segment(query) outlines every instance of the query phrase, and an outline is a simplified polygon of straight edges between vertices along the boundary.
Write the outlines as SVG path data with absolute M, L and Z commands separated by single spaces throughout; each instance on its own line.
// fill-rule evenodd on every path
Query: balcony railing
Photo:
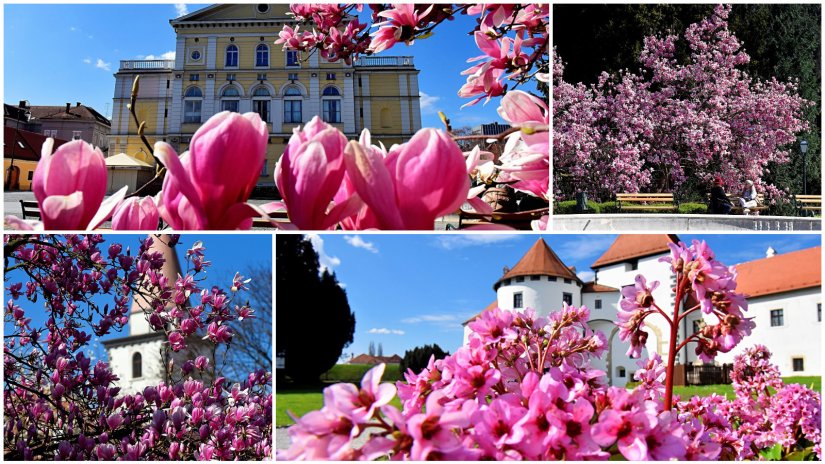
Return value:
M 173 70 L 175 65 L 175 60 L 120 60 L 120 70 Z
M 374 56 L 369 56 L 365 57 L 359 57 L 355 62 L 355 67 L 413 67 L 414 65 L 412 56 L 388 56 L 384 57 Z

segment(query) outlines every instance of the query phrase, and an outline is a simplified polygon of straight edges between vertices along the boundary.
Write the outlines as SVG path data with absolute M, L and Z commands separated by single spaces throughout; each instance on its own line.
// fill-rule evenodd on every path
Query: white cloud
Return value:
M 372 253 L 378 253 L 378 249 L 375 246 L 373 242 L 367 242 L 363 240 L 360 236 L 356 235 L 353 236 L 345 235 L 344 238 L 347 243 L 356 248 L 361 248 L 366 250 Z
M 69 30 L 72 32 L 76 32 L 80 31 L 80 29 L 73 26 L 70 26 Z
M 616 238 L 614 236 L 596 235 L 582 235 L 564 241 L 559 245 L 553 247 L 562 260 L 567 263 L 571 261 L 584 260 L 591 258 L 595 259 L 606 251 Z
M 450 314 L 442 314 L 438 315 L 424 315 L 407 318 L 401 320 L 402 323 L 413 324 L 424 322 L 447 322 L 454 321 L 458 318 L 454 315 Z
M 148 54 L 150 55 L 138 55 L 139 59 L 154 60 L 174 60 L 176 55 L 176 51 L 168 51 L 160 55 Z
M 436 246 L 449 250 L 475 246 L 485 246 L 518 239 L 520 235 L 510 234 L 455 234 L 451 235 L 440 235 L 436 237 Z
M 90 58 L 86 58 L 82 60 L 83 62 L 83 63 L 87 64 L 91 64 L 92 62 Z
M 183 3 L 175 3 L 174 6 L 176 11 L 177 17 L 180 17 L 188 14 L 189 13 L 187 5 Z
M 368 333 L 373 334 L 383 334 L 404 335 L 406 331 L 396 329 L 380 328 L 373 328 L 368 331 Z
M 420 100 L 420 108 L 422 113 L 435 113 L 439 110 L 436 106 L 437 102 L 441 99 L 437 96 L 432 96 L 424 92 L 419 92 Z
M 102 59 L 98 58 L 96 62 L 95 67 L 106 71 L 110 71 L 111 69 L 111 63 L 105 62 Z
M 307 237 L 310 241 L 319 257 L 319 263 L 322 271 L 327 270 L 332 272 L 334 268 L 340 265 L 341 263 L 340 259 L 336 257 L 327 255 L 324 250 L 324 241 L 318 234 L 308 234 Z
M 577 275 L 582 281 L 587 282 L 592 281 L 595 276 L 595 273 L 591 271 L 581 271 L 577 273 Z

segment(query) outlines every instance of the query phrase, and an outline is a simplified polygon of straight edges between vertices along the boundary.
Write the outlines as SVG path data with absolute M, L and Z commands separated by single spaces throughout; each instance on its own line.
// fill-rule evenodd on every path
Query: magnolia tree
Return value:
M 594 85 L 573 84 L 563 81 L 563 60 L 554 53 L 553 59 L 555 195 L 564 200 L 576 192 L 585 192 L 597 199 L 608 200 L 617 192 L 678 191 L 692 177 L 708 187 L 717 174 L 734 190 L 743 188 L 746 180 L 753 180 L 758 189 L 777 199 L 784 194 L 762 180 L 771 163 L 783 164 L 789 161 L 789 145 L 797 139 L 794 135 L 807 129 L 809 124 L 803 119 L 803 110 L 812 103 L 799 96 L 796 84 L 754 79 L 740 68 L 751 60 L 735 36 L 727 27 L 731 6 L 716 6 L 712 16 L 688 27 L 682 36 L 646 37 L 639 59 L 642 68 L 636 73 L 626 70 L 614 75 L 603 73 Z M 682 63 L 677 57 L 677 49 L 683 44 L 688 49 L 687 59 Z
M 478 18 L 472 35 L 482 55 L 467 60 L 476 64 L 464 71 L 468 78 L 458 95 L 473 99 L 468 105 L 501 96 L 498 114 L 513 128 L 497 138 L 504 141 L 504 150 L 495 163 L 493 154 L 478 148 L 462 153 L 447 125 L 446 130 L 427 128 L 418 131 L 408 142 L 388 148 L 372 142 L 367 128 L 351 142 L 340 130 L 316 117 L 295 130 L 275 171 L 275 180 L 284 201 L 258 205 L 247 202 L 263 168 L 269 136 L 267 125 L 257 114 L 217 113 L 195 132 L 188 150 L 180 156 L 164 141 L 149 145 L 135 111 L 139 81 L 133 86 L 130 109 L 140 136 L 159 164 L 157 179 L 162 178 L 162 191 L 155 197 L 141 196 L 140 189 L 127 197 L 125 188 L 103 201 L 108 183 L 103 152 L 81 141 L 67 143 L 52 153 L 53 142 L 46 142 L 33 179 L 33 189 L 41 210 L 42 222 L 31 223 L 12 216 L 6 217 L 6 224 L 16 229 L 92 230 L 110 219 L 113 230 L 156 230 L 160 220 L 174 230 L 250 229 L 255 218 L 271 220 L 273 226 L 308 230 L 343 229 L 432 229 L 436 218 L 456 211 L 467 201 L 478 212 L 492 215 L 492 208 L 478 197 L 490 182 L 502 183 L 549 202 L 549 110 L 547 102 L 522 90 L 507 90 L 525 83 L 549 83 L 549 5 L 370 5 L 377 30 L 373 33 L 349 13 L 365 5 L 293 4 L 290 11 L 300 25 L 284 27 L 277 42 L 290 49 L 319 53 L 325 60 L 350 62 L 360 54 L 378 53 L 400 42 L 408 44 L 432 34 L 434 27 L 463 13 Z M 290 223 L 285 225 L 270 218 L 287 213 Z M 533 228 L 546 229 L 546 216 L 533 222 Z M 471 189 L 471 178 L 481 184 Z M 299 30 L 311 23 L 312 30 Z
M 635 378 L 640 384 L 633 390 L 605 385 L 605 373 L 591 366 L 592 360 L 605 354 L 607 338 L 588 327 L 589 309 L 564 305 L 561 310 L 540 318 L 532 311 L 487 310 L 471 323 L 468 343 L 443 360 L 433 360 L 419 374 L 408 369 L 406 380 L 395 385 L 379 383 L 385 367 L 381 364 L 367 373 L 360 385 L 338 384 L 324 389 L 324 407 L 295 420 L 289 431 L 292 446 L 276 455 L 280 459 L 326 459 L 569 460 L 697 460 L 820 457 L 820 395 L 801 385 L 783 385 L 766 349 L 758 346 L 737 357 L 733 376 L 737 397 L 732 401 L 717 395 L 673 401 L 672 386 L 675 346 L 666 365 L 657 353 L 639 363 Z M 753 325 L 742 317 L 747 305 L 735 291 L 735 273 L 714 260 L 705 243 L 672 246 L 670 258 L 679 291 L 673 317 L 696 310 L 712 315 L 702 333 L 689 341 L 698 342 L 696 353 L 709 360 L 718 351 L 730 351 Z M 657 307 L 644 278 L 623 294 L 619 325 L 623 339 L 631 339 L 630 352 L 637 356 L 646 336 L 640 322 Z M 679 308 L 684 301 L 697 301 L 697 308 Z M 402 410 L 389 404 L 397 394 Z
M 171 350 L 184 353 L 191 337 L 202 337 L 205 344 L 230 344 L 234 334 L 228 323 L 254 318 L 254 310 L 237 302 L 250 281 L 236 274 L 229 293 L 217 287 L 200 288 L 208 262 L 198 241 L 186 254 L 188 272 L 172 281 L 162 274 L 163 254 L 150 249 L 155 237 L 142 240 L 135 251 L 116 242 L 106 247 L 102 236 L 5 235 L 4 242 L 5 254 L 5 288 L 10 297 L 5 309 L 3 398 L 4 420 L 4 458 L 14 460 L 232 460 L 251 460 L 271 457 L 272 414 L 271 373 L 262 370 L 249 373 L 243 381 L 229 386 L 222 377 L 205 382 L 191 377 L 209 370 L 211 361 L 202 355 L 167 368 L 167 381 L 133 394 L 122 394 L 116 383 L 118 379 L 104 360 L 93 361 L 88 351 L 91 339 L 122 330 L 129 320 L 129 298 L 143 298 L 145 317 L 152 330 L 164 334 Z M 23 309 L 36 303 L 42 304 L 42 309 Z M 175 246 L 178 237 L 172 237 L 169 246 Z

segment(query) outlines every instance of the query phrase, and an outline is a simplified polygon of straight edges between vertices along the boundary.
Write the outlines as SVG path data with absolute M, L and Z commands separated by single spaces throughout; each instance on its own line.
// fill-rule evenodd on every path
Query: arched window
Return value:
M 302 104 L 303 96 L 300 89 L 295 86 L 289 86 L 284 92 L 284 123 L 299 123 L 303 122 L 302 115 Z
M 341 101 L 340 92 L 335 86 L 328 86 L 323 90 L 322 103 L 322 107 L 323 111 L 322 118 L 325 122 L 332 123 L 341 123 Z
M 383 128 L 389 128 L 390 126 L 390 110 L 387 108 L 382 108 L 380 111 L 380 126 Z
M 226 48 L 225 67 L 238 67 L 239 51 L 237 46 L 233 44 L 228 45 Z
M 185 91 L 184 98 L 184 123 L 201 123 L 201 111 L 203 96 L 203 94 L 200 88 L 196 86 L 192 86 Z
M 261 118 L 264 122 L 270 122 L 269 117 L 271 97 L 270 91 L 264 86 L 259 86 L 252 92 L 253 107 L 253 111 L 259 114 Z
M 239 106 L 240 92 L 236 87 L 232 86 L 227 86 L 223 91 L 221 95 L 221 110 L 226 111 L 239 112 Z
M 255 67 L 269 67 L 269 47 L 264 44 L 259 44 L 256 48 L 256 62 Z
M 142 378 L 142 358 L 141 353 L 137 352 L 133 354 L 132 361 L 132 378 Z

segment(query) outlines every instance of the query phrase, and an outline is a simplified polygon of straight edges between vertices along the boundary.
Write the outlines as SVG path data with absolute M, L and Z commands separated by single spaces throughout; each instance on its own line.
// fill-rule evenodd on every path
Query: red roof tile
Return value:
M 781 293 L 808 288 L 821 286 L 821 246 L 810 248 L 764 258 L 736 265 L 736 269 L 738 273 L 737 286 L 737 291 L 749 297 L 756 297 Z
M 4 126 L 4 157 L 9 159 L 13 156 L 17 160 L 39 161 L 41 156 L 42 146 L 48 137 L 38 133 L 22 130 L 18 130 L 13 127 Z M 56 149 L 67 141 L 60 139 L 55 139 L 53 149 Z
M 541 237 L 534 244 L 512 269 L 507 272 L 498 280 L 494 286 L 495 289 L 501 281 L 518 276 L 541 275 L 560 277 L 567 279 L 578 280 L 576 274 L 568 267 L 561 260 Z
M 596 282 L 588 282 L 583 285 L 582 289 L 582 293 L 590 293 L 613 292 L 619 292 L 620 290 L 616 288 L 595 283 Z
M 669 251 L 668 243 L 678 243 L 679 239 L 677 235 L 673 234 L 623 234 L 618 236 L 611 246 L 591 265 L 591 268 L 596 268 L 612 264 L 620 263 L 629 260 L 657 254 Z

